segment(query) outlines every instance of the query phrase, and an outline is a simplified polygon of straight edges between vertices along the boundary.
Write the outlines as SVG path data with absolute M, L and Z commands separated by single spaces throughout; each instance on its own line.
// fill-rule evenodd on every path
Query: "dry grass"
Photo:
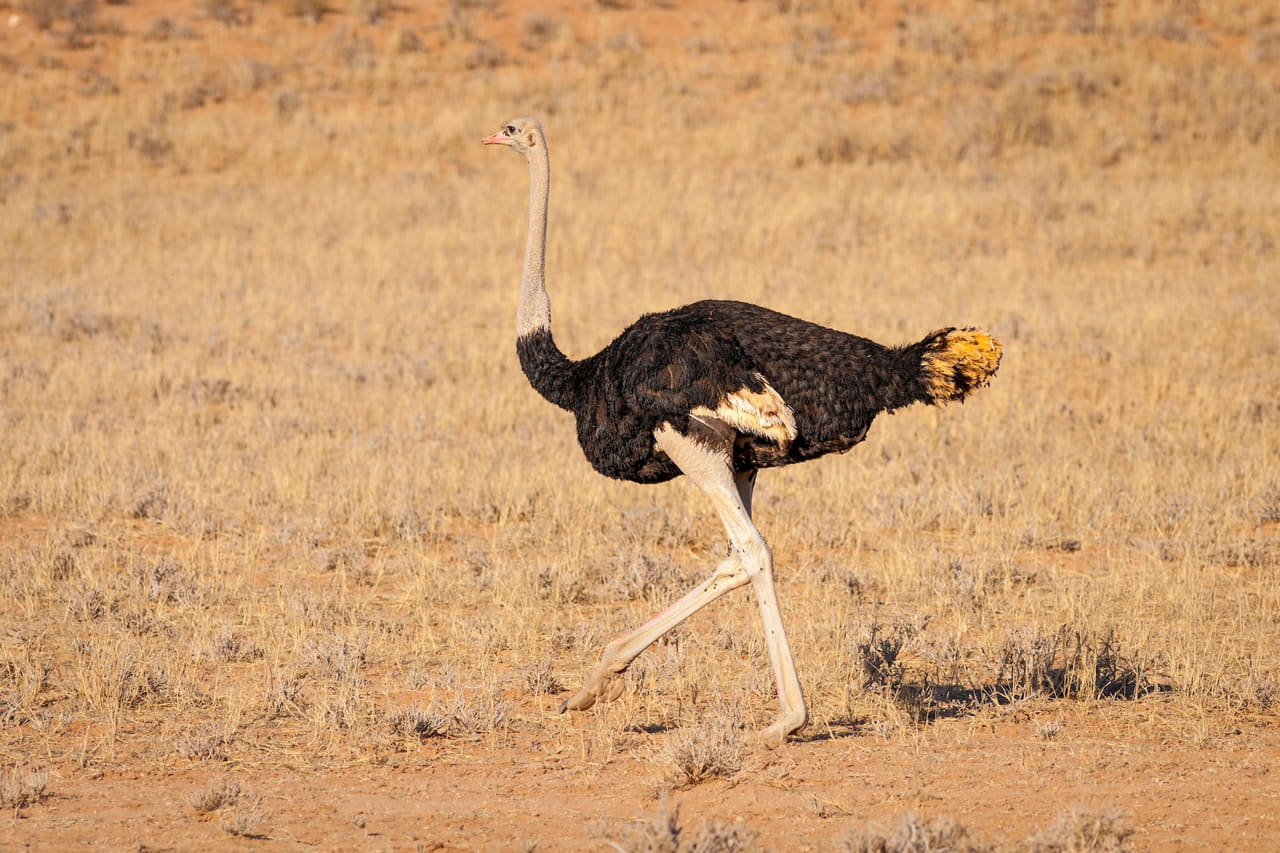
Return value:
M 657 816 L 608 842 L 608 846 L 619 853 L 747 853 L 759 849 L 752 834 L 743 823 L 730 824 L 714 821 L 704 821 L 696 828 L 681 818 L 679 807 L 670 807 L 664 802 Z
M 512 732 L 542 735 L 604 763 L 648 748 L 628 725 L 696 732 L 715 696 L 742 703 L 747 726 L 766 723 L 774 704 L 754 606 L 744 594 L 718 605 L 636 662 L 627 694 L 575 735 L 546 713 L 554 691 L 575 685 L 610 636 L 648 616 L 709 570 L 722 544 L 709 507 L 681 483 L 653 489 L 599 479 L 577 452 L 571 423 L 527 388 L 509 340 L 527 198 L 522 164 L 477 142 L 513 114 L 545 115 L 556 165 L 548 267 L 559 341 L 572 356 L 592 352 L 640 313 L 707 297 L 739 297 L 896 344 L 948 323 L 990 327 L 1007 348 L 1000 376 L 966 406 L 885 416 L 856 453 L 762 476 L 756 514 L 775 551 L 783 609 L 812 708 L 812 731 L 901 735 L 944 718 L 988 714 L 1027 700 L 1077 704 L 1125 729 L 1120 703 L 1149 703 L 1162 738 L 1199 740 L 1211 719 L 1232 727 L 1275 718 L 1280 597 L 1279 215 L 1276 206 L 1280 134 L 1275 22 L 1238 4 L 1200 2 L 1198 16 L 1149 2 L 1051 15 L 1032 3 L 911 13 L 888 29 L 833 2 L 745 2 L 701 39 L 633 32 L 631 12 L 602 6 L 572 21 L 458 1 L 423 22 L 382 4 L 354 4 L 372 27 L 332 3 L 255 7 L 255 21 L 212 29 L 240 6 L 209 2 L 165 31 L 196 28 L 202 38 L 145 39 L 155 10 L 139 9 L 137 31 L 91 35 L 129 48 L 92 61 L 54 41 L 0 40 L 0 60 L 22 71 L 0 99 L 0 349 L 0 601 L 0 752 L 96 767 L 191 762 L 376 762 L 427 741 L 490 747 Z M 271 43 L 258 34 L 284 12 L 320 19 Z M 77 30 L 61 4 L 31 4 L 60 38 Z
M 15 811 L 42 803 L 50 797 L 49 787 L 50 775 L 47 770 L 35 770 L 28 768 L 12 768 L 4 771 L 0 777 L 0 809 Z
M 660 752 L 651 759 L 651 763 L 664 768 L 664 775 L 658 787 L 662 791 L 691 787 L 715 780 L 731 780 L 742 768 L 745 749 L 741 733 L 735 726 L 734 720 L 726 716 L 718 716 L 705 723 L 675 731 L 664 744 Z
M 1133 831 L 1120 816 L 1107 812 L 1091 813 L 1077 812 L 1060 816 L 1051 826 L 1017 843 L 1000 843 L 976 839 L 962 823 L 947 817 L 923 818 L 915 814 L 906 814 L 888 834 L 873 828 L 851 830 L 839 842 L 836 849 L 850 853 L 997 853 L 1002 850 L 1017 853 L 1125 853 L 1134 849 L 1132 841 Z

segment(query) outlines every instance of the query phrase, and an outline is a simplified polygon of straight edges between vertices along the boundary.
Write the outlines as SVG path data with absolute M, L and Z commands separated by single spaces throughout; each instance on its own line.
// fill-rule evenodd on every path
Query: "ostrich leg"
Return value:
M 731 555 L 719 564 L 707 580 L 639 628 L 612 641 L 606 647 L 600 663 L 579 692 L 561 704 L 560 710 L 585 710 L 599 699 L 612 700 L 622 692 L 621 674 L 642 651 L 668 631 L 711 602 L 730 591 L 750 582 L 756 592 L 781 709 L 777 720 L 760 734 L 764 741 L 777 745 L 807 721 L 807 713 L 795 665 L 785 634 L 773 582 L 771 551 L 750 518 L 750 505 L 756 473 L 733 473 L 728 446 L 708 446 L 665 426 L 656 431 L 657 444 L 713 501 L 728 534 Z

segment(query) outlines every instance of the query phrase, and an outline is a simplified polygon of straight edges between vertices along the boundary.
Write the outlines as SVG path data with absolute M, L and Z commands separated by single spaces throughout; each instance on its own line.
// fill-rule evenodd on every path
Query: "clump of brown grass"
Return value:
M 98 12 L 98 0 L 25 0 L 21 7 L 32 19 L 41 30 L 49 30 L 58 20 L 65 20 L 71 23 L 74 30 L 85 33 L 92 32 Z
M 670 807 L 664 801 L 658 815 L 627 834 L 608 841 L 609 846 L 620 853 L 749 853 L 757 848 L 754 835 L 743 822 L 730 824 L 714 821 L 704 821 L 696 830 L 692 830 L 679 819 L 680 806 Z
M 1134 831 L 1117 812 L 1105 811 L 1076 811 L 1060 816 L 1048 829 L 1029 838 L 1023 846 L 1027 853 L 1124 853 L 1133 849 L 1132 839 Z
M 1141 657 L 1123 653 L 1113 630 L 1098 634 L 1076 630 L 1064 625 L 1052 632 L 1023 628 L 1010 633 L 999 653 L 999 669 L 994 690 L 1003 698 L 1015 701 L 1035 696 L 1074 699 L 1109 698 L 1135 699 L 1157 688 L 1148 677 L 1146 665 Z
M 519 22 L 521 47 L 529 51 L 535 51 L 554 39 L 562 24 L 546 12 L 534 11 L 525 14 Z
M 253 22 L 253 15 L 251 10 L 237 4 L 236 0 L 201 0 L 200 7 L 201 13 L 206 17 L 226 27 L 234 27 L 245 26 Z M 170 36 L 171 31 L 164 35 L 165 40 Z
M 887 626 L 874 620 L 864 628 L 860 638 L 854 643 L 854 654 L 862 669 L 864 688 L 874 688 L 895 692 L 903 686 L 905 669 L 899 658 L 904 648 L 918 637 L 928 623 L 928 617 L 921 617 L 913 621 L 899 620 Z
M 241 784 L 232 778 L 223 778 L 206 788 L 188 795 L 187 802 L 192 808 L 201 813 L 209 813 L 239 803 L 244 795 Z
M 460 691 L 450 699 L 436 699 L 425 708 L 414 706 L 389 712 L 384 721 L 393 734 L 400 737 L 422 740 L 433 738 L 467 738 L 493 734 L 505 728 L 509 722 L 513 706 L 496 689 Z
M 365 23 L 372 25 L 382 23 L 395 9 L 395 4 L 390 0 L 351 0 L 351 11 Z
M 1133 832 L 1117 814 L 1111 811 L 1093 812 L 1078 811 L 1060 817 L 1047 829 L 1031 836 L 1019 843 L 1004 845 L 973 838 L 967 828 L 947 815 L 925 819 L 914 813 L 904 816 L 889 833 L 871 827 L 850 829 L 836 847 L 845 853 L 934 853 L 939 850 L 948 853 L 994 853 L 1001 850 L 1020 851 L 1024 853 L 1123 853 L 1132 849 L 1131 840 Z
M 309 23 L 318 23 L 331 9 L 328 3 L 323 0 L 284 0 L 284 8 L 286 14 L 300 18 Z
M 547 660 L 527 671 L 525 675 L 526 682 L 529 692 L 534 695 L 549 695 L 558 693 L 564 690 L 564 686 L 554 673 L 551 661 Z
M 266 811 L 258 807 L 256 803 L 247 803 L 232 808 L 222 813 L 219 819 L 219 824 L 224 831 L 233 836 L 258 839 L 268 837 L 262 830 L 262 826 L 268 816 Z
M 888 835 L 874 828 L 858 828 L 849 830 L 837 845 L 837 849 L 846 853 L 932 853 L 937 850 L 949 853 L 995 853 L 995 846 L 971 839 L 967 829 L 949 817 L 924 818 L 912 813 L 904 817 Z
M 215 782 L 205 789 L 192 793 L 187 800 L 188 804 L 199 813 L 206 814 L 218 812 L 220 825 L 224 831 L 234 836 L 254 838 L 262 837 L 260 827 L 267 817 L 267 813 L 262 807 L 263 797 L 259 794 L 245 791 L 240 782 L 228 777 Z
M 453 717 L 436 709 L 425 709 L 416 707 L 393 711 L 387 715 L 387 723 L 393 733 L 399 737 L 420 740 L 448 736 Z
M 226 734 L 215 730 L 207 724 L 203 729 L 175 738 L 174 743 L 174 751 L 184 757 L 200 761 L 215 761 L 225 759 L 229 739 Z
M 678 729 L 669 735 L 666 741 L 653 757 L 653 761 L 665 769 L 660 785 L 667 789 L 689 788 L 718 779 L 725 780 L 733 778 L 741 769 L 744 757 L 744 747 L 741 735 L 734 720 L 725 715 L 692 727 Z
M 51 796 L 49 790 L 50 774 L 47 770 L 17 767 L 3 771 L 0 775 L 0 808 L 13 810 L 25 808 L 42 803 Z

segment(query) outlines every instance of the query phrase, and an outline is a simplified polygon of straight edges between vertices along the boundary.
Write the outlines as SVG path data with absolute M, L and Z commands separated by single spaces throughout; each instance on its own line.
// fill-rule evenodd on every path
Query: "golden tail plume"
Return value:
M 981 330 L 967 328 L 963 329 L 944 329 L 933 332 L 926 340 L 926 345 L 921 364 L 921 379 L 932 403 L 938 404 L 961 400 L 971 392 L 986 385 L 998 369 L 1002 354 L 1001 346 L 992 336 Z

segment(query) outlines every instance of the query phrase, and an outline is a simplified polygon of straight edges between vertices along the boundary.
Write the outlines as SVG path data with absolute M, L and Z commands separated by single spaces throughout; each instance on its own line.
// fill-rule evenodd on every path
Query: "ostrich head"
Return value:
M 533 149 L 545 146 L 545 138 L 541 124 L 537 119 L 529 117 L 512 119 L 498 132 L 482 140 L 483 145 L 495 144 L 506 145 L 527 157 Z

